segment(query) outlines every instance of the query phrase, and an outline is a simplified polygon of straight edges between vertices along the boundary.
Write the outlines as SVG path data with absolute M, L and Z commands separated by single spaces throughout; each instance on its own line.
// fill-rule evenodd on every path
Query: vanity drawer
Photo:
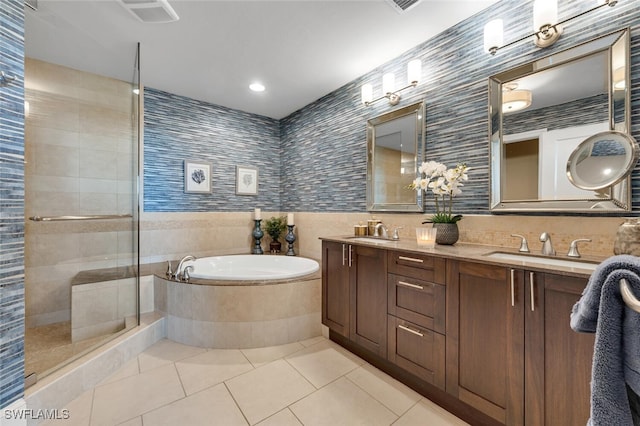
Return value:
M 392 316 L 388 315 L 387 319 L 388 331 L 388 347 L 387 354 L 390 362 L 418 377 L 442 389 L 445 387 L 445 336 L 430 330 Z
M 388 274 L 387 278 L 388 290 L 388 313 L 419 325 L 425 327 L 432 329 L 441 333 L 445 333 L 445 286 L 409 277 L 392 274 Z
M 440 284 L 445 284 L 445 259 L 433 256 L 407 252 L 389 251 L 388 266 L 388 271 L 395 274 L 402 275 Z

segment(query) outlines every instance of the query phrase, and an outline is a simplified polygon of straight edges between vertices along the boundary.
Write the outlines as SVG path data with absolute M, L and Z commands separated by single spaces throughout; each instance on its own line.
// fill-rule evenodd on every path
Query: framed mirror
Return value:
M 382 115 L 367 121 L 367 211 L 404 212 L 423 212 L 423 207 L 422 193 L 407 188 L 418 175 L 418 168 L 424 157 L 424 102 L 419 102 Z
M 630 125 L 629 70 L 629 29 L 624 29 L 598 38 L 569 49 L 490 77 L 489 82 L 489 114 L 491 186 L 490 207 L 492 211 L 553 211 L 599 213 L 603 211 L 630 211 L 631 205 L 629 169 L 624 176 L 603 187 L 574 185 L 567 172 L 567 164 L 571 155 L 582 142 L 594 135 L 609 131 L 628 134 Z

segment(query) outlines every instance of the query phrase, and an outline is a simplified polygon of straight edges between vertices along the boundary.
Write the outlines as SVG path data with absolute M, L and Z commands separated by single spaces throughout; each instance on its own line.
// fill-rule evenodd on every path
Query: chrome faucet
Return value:
M 551 237 L 550 236 L 547 232 L 543 232 L 540 237 L 540 241 L 543 242 L 542 250 L 542 254 L 544 255 L 555 256 L 556 252 L 552 245 Z
M 180 261 L 177 268 L 176 269 L 173 276 L 174 278 L 180 281 L 184 278 L 184 272 L 182 271 L 182 267 L 185 262 L 190 261 L 195 261 L 196 259 L 197 258 L 191 255 L 185 255 Z
M 388 238 L 388 230 L 386 226 L 382 223 L 378 223 L 375 227 L 374 237 Z
M 578 246 L 577 243 L 580 242 L 589 242 L 593 241 L 590 239 L 584 238 L 582 239 L 578 239 L 574 240 L 571 242 L 569 251 L 567 255 L 569 257 L 578 258 L 582 257 L 581 256 L 578 250 Z

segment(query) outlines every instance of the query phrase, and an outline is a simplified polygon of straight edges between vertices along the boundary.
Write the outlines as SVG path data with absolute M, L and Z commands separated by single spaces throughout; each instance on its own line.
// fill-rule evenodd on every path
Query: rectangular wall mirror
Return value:
M 597 133 L 612 130 L 629 133 L 629 30 L 625 29 L 598 38 L 566 50 L 490 77 L 489 82 L 489 121 L 491 164 L 491 211 L 552 211 L 601 213 L 605 211 L 629 211 L 631 207 L 629 176 L 615 185 L 597 191 L 581 189 L 573 185 L 567 175 L 567 162 L 571 154 L 582 141 Z
M 418 175 L 418 168 L 424 157 L 424 103 L 420 102 L 382 115 L 367 121 L 367 210 L 372 211 L 401 212 L 423 212 L 423 202 L 421 193 L 407 188 Z

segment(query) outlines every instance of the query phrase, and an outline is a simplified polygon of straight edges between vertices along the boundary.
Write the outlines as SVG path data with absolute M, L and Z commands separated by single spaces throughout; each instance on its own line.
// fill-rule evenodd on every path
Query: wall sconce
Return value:
M 364 84 L 361 88 L 361 98 L 364 105 L 368 106 L 382 99 L 388 99 L 390 105 L 394 106 L 398 104 L 401 98 L 399 93 L 404 90 L 417 85 L 421 77 L 421 61 L 418 59 L 410 61 L 407 65 L 407 75 L 408 85 L 396 90 L 395 87 L 395 77 L 393 73 L 388 73 L 383 75 L 383 81 L 382 88 L 384 95 L 373 100 L 373 86 L 370 84 Z
M 563 31 L 562 24 L 594 11 L 604 6 L 608 6 L 612 7 L 616 5 L 618 0 L 598 0 L 598 5 L 586 11 L 559 22 L 557 20 L 557 0 L 535 0 L 533 7 L 533 17 L 534 33 L 509 43 L 503 45 L 503 24 L 501 19 L 492 20 L 484 26 L 484 47 L 485 51 L 493 55 L 500 49 L 520 42 L 528 38 L 532 37 L 536 46 L 543 48 L 553 45 L 560 37 Z

